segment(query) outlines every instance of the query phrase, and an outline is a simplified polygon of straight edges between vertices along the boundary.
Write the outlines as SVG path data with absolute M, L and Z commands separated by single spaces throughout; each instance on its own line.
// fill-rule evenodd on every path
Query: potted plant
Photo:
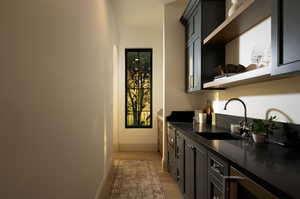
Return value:
M 253 120 L 253 122 L 251 126 L 252 136 L 253 139 L 255 143 L 265 143 L 269 135 L 272 135 L 274 130 L 277 128 L 275 123 L 274 122 L 275 118 L 276 120 L 276 116 L 271 116 L 268 120 L 264 121 L 265 120 L 257 119 Z

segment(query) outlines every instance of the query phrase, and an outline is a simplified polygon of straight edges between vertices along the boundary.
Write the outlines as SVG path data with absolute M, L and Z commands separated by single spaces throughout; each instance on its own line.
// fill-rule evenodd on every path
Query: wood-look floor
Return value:
M 120 152 L 114 154 L 113 157 L 114 160 L 152 160 L 154 164 L 154 165 L 157 169 L 158 173 L 159 176 L 164 189 L 165 195 L 165 199 L 181 199 L 183 198 L 179 190 L 178 186 L 173 179 L 168 173 L 163 171 L 161 165 L 161 156 L 159 153 L 153 152 Z

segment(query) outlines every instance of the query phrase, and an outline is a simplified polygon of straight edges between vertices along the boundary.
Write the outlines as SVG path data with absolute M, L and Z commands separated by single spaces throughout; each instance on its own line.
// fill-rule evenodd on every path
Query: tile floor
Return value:
M 159 153 L 153 152 L 120 152 L 114 154 L 113 157 L 114 160 L 152 160 L 154 164 L 154 165 L 157 169 L 159 177 L 163 186 L 163 187 L 165 194 L 165 199 L 181 199 L 183 198 L 179 190 L 178 186 L 173 179 L 168 173 L 163 171 L 161 167 L 161 157 Z

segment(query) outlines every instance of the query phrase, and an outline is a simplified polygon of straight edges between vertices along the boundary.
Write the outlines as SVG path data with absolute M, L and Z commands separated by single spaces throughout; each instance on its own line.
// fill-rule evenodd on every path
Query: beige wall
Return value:
M 190 94 L 185 92 L 185 80 L 186 76 L 185 69 L 185 38 L 184 27 L 179 20 L 182 15 L 186 5 L 186 1 L 178 1 L 164 5 L 164 11 L 164 53 L 165 75 L 165 115 L 168 116 L 172 111 L 193 110 L 199 108 L 203 106 L 202 93 Z
M 266 82 L 246 85 L 227 89 L 223 91 L 216 92 L 212 94 L 205 94 L 205 98 L 214 100 L 214 106 L 215 112 L 232 115 L 243 116 L 243 110 L 241 104 L 237 102 L 233 102 L 229 105 L 227 111 L 223 110 L 225 102 L 232 97 L 238 97 L 245 101 L 248 108 L 248 116 L 262 119 L 266 118 L 266 112 L 271 110 L 270 114 L 277 115 L 279 121 L 296 123 L 300 125 L 300 112 L 298 106 L 300 99 L 300 86 L 299 84 L 300 78 L 298 77 L 279 80 L 274 80 Z M 252 49 L 256 45 L 269 46 L 271 41 L 271 19 L 269 18 L 231 42 L 226 45 L 226 62 L 229 63 L 242 64 L 246 66 L 250 65 L 250 57 Z
M 156 1 L 142 0 L 115 0 L 116 9 L 118 14 L 118 23 L 120 32 L 118 74 L 118 91 L 115 91 L 119 94 L 118 101 L 118 122 L 118 135 L 119 149 L 122 151 L 157 151 L 157 122 L 156 118 L 158 110 L 162 108 L 163 82 L 163 61 L 162 48 L 163 44 L 162 21 L 163 20 L 162 13 L 162 2 L 157 0 Z M 126 129 L 125 126 L 125 48 L 153 48 L 153 129 Z
M 183 13 L 188 1 L 184 0 L 177 0 L 175 1 L 164 5 L 164 22 L 163 26 L 164 46 L 164 53 L 163 51 L 164 59 L 164 108 L 163 106 L 164 112 L 163 114 L 165 118 L 167 116 L 173 111 L 190 111 L 201 108 L 203 107 L 204 101 L 201 93 L 195 93 L 193 94 L 185 92 L 185 80 L 186 76 L 185 65 L 185 33 L 184 26 L 180 22 L 180 18 Z M 163 147 L 163 168 L 166 169 L 166 156 L 167 147 L 166 138 L 166 124 L 164 120 Z
M 21 1 L 13 0 L 2 0 L 0 8 L 0 22 L 1 26 L 0 37 L 0 126 L 1 131 L 0 148 L 0 192 L 1 198 L 12 199 L 84 199 L 94 199 L 99 191 L 111 163 L 112 95 L 111 91 L 112 79 L 112 53 L 115 40 L 112 10 L 108 0 L 73 1 L 69 0 L 46 0 L 42 1 L 34 0 Z
M 300 93 L 300 87 L 298 83 L 300 80 L 300 78 L 297 77 L 278 80 L 272 80 L 272 81 L 242 86 L 231 88 L 224 91 L 217 92 L 215 96 L 214 108 L 217 113 L 220 113 L 232 115 L 243 116 L 243 112 L 242 105 L 237 102 L 233 102 L 228 106 L 227 111 L 223 110 L 224 105 L 227 100 L 233 97 L 238 97 L 245 101 L 248 109 L 248 117 L 259 118 L 264 119 L 266 116 L 266 112 L 272 109 L 274 110 L 269 113 L 272 115 L 277 115 L 279 121 L 287 122 L 291 122 L 295 123 L 300 124 L 300 113 L 299 109 Z M 278 112 L 283 112 L 283 114 Z

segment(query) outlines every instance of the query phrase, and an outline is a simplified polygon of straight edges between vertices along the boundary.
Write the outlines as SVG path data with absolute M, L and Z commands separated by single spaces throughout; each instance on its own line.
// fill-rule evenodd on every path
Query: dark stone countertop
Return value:
M 286 199 L 291 198 L 296 199 L 300 198 L 300 150 L 288 148 L 284 148 L 278 145 L 270 143 L 268 144 L 254 144 L 253 142 L 245 140 L 208 140 L 197 134 L 200 133 L 193 132 L 192 123 L 174 122 L 169 123 L 178 130 L 185 136 L 197 143 L 202 145 L 227 160 L 235 167 L 236 167 L 247 175 L 248 175 L 259 184 L 263 186 L 273 193 L 282 198 Z M 204 127 L 200 132 L 229 132 L 229 130 L 227 129 L 215 127 Z

